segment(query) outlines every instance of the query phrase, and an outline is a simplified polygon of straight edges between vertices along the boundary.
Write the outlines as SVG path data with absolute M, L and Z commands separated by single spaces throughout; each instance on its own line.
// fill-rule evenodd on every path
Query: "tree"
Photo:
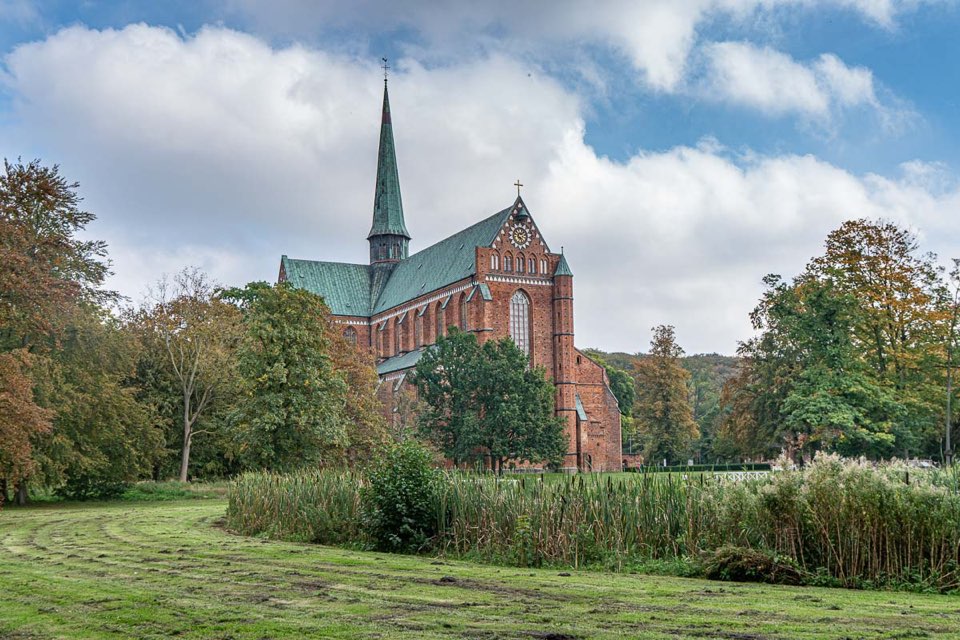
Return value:
M 38 441 L 37 455 L 46 483 L 62 494 L 75 498 L 104 497 L 118 492 L 128 483 L 149 475 L 161 451 L 163 435 L 160 418 L 152 404 L 140 400 L 133 380 L 141 345 L 135 332 L 98 307 L 87 304 L 74 310 L 59 342 L 59 348 L 52 352 L 39 377 L 38 396 L 44 405 L 57 408 L 52 431 Z
M 918 254 L 915 235 L 892 224 L 856 220 L 847 222 L 828 236 L 824 254 L 811 260 L 806 270 L 789 284 L 774 276 L 766 277 L 767 291 L 750 317 L 760 334 L 739 346 L 744 366 L 723 392 L 727 411 L 721 430 L 724 442 L 743 455 L 771 456 L 782 449 L 808 457 L 818 449 L 875 457 L 922 452 L 932 456 L 940 442 L 944 361 L 950 362 L 949 297 L 932 254 Z
M 27 374 L 31 361 L 31 355 L 24 349 L 0 354 L 0 444 L 0 506 L 8 499 L 9 486 L 26 487 L 21 482 L 35 472 L 36 464 L 33 453 L 33 442 L 37 436 L 50 431 L 53 412 L 37 405 L 34 398 L 33 382 Z M 25 498 L 25 490 L 21 489 L 20 502 Z
M 559 463 L 566 449 L 562 420 L 554 415 L 554 389 L 542 367 L 530 368 L 528 357 L 508 338 L 479 345 L 473 334 L 452 330 L 449 335 L 441 338 L 421 356 L 413 376 L 420 397 L 427 407 L 421 418 L 421 432 L 457 464 L 466 461 L 479 461 L 485 456 L 490 459 L 491 468 L 501 474 L 508 460 L 535 462 Z
M 241 375 L 241 394 L 234 416 L 241 457 L 249 467 L 276 470 L 288 470 L 307 465 L 340 461 L 350 442 L 347 428 L 351 413 L 347 408 L 349 391 L 346 380 L 356 376 L 338 374 L 331 353 L 330 313 L 321 297 L 286 283 L 271 286 L 265 283 L 251 283 L 246 288 L 227 291 L 224 295 L 242 305 L 244 333 L 238 353 L 239 371 Z
M 646 460 L 655 461 L 661 460 L 676 461 L 689 452 L 691 444 L 699 435 L 690 404 L 687 386 L 689 375 L 679 361 L 684 351 L 676 344 L 674 327 L 665 325 L 654 327 L 650 354 L 639 362 L 636 372 L 637 394 L 635 413 L 637 429 L 644 443 L 644 456 Z
M 78 183 L 68 183 L 60 174 L 58 167 L 43 167 L 37 159 L 27 164 L 5 162 L 4 172 L 0 177 L 0 351 L 31 346 L 40 338 L 55 335 L 62 321 L 64 311 L 83 300 L 104 302 L 116 295 L 99 289 L 109 272 L 105 242 L 76 238 L 96 216 L 79 208 Z
M 412 377 L 420 398 L 427 408 L 420 416 L 420 432 L 439 449 L 456 466 L 476 457 L 476 442 L 474 438 L 477 432 L 479 419 L 475 397 L 478 384 L 476 369 L 479 347 L 476 336 L 451 327 L 448 335 L 439 337 L 435 344 L 425 350 L 416 367 Z
M 152 358 L 173 380 L 178 399 L 181 446 L 179 478 L 182 483 L 188 481 L 192 440 L 205 431 L 194 429 L 197 423 L 215 404 L 229 401 L 236 385 L 236 348 L 241 331 L 240 313 L 236 307 L 223 300 L 205 274 L 195 268 L 186 268 L 169 280 L 164 278 L 159 281 L 143 306 L 132 318 L 132 322 L 139 326 Z
M 542 367 L 530 369 L 528 356 L 516 346 L 512 339 L 486 341 L 480 349 L 477 368 L 478 382 L 476 397 L 478 416 L 477 442 L 490 458 L 491 468 L 501 475 L 508 460 L 540 462 L 556 465 L 561 462 L 567 446 L 562 420 L 555 416 L 554 405 L 555 388 L 546 377 Z
M 379 382 L 373 355 L 370 351 L 361 349 L 345 338 L 328 312 L 324 317 L 327 321 L 326 331 L 329 338 L 329 351 L 334 372 L 345 384 L 344 418 L 347 431 L 346 455 L 349 463 L 354 465 L 370 459 L 376 451 L 390 439 L 385 418 L 382 413 L 382 406 L 376 395 Z
M 958 346 L 958 326 L 960 326 L 960 259 L 953 259 L 954 266 L 949 275 L 953 290 L 947 299 L 946 318 L 945 359 L 945 390 L 946 394 L 945 411 L 945 444 L 944 460 L 947 465 L 952 465 L 954 456 L 953 419 L 953 401 L 954 389 L 953 384 Z

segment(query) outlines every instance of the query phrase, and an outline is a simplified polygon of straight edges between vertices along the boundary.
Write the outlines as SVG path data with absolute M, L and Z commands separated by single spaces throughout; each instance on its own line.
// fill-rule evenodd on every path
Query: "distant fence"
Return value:
M 738 472 L 742 473 L 751 472 L 767 472 L 771 471 L 771 465 L 768 463 L 742 463 L 738 464 L 722 464 L 708 465 L 704 464 L 686 465 L 661 466 L 651 465 L 643 465 L 626 469 L 627 472 L 646 473 L 658 473 L 662 472 L 673 473 L 699 473 Z

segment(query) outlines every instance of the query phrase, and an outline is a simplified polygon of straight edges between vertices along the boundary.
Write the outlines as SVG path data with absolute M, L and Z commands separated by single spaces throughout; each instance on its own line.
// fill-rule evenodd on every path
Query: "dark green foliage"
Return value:
M 362 490 L 363 515 L 369 534 L 377 548 L 390 551 L 415 552 L 427 548 L 438 531 L 443 515 L 440 511 L 440 497 L 442 493 L 443 474 L 434 467 L 434 455 L 414 440 L 407 440 L 389 446 L 367 473 L 368 483 Z
M 554 388 L 541 367 L 531 369 L 526 355 L 508 338 L 479 345 L 475 335 L 454 330 L 425 352 L 415 370 L 414 381 L 427 410 L 421 415 L 420 432 L 455 463 L 489 461 L 490 468 L 502 472 L 508 460 L 554 463 L 561 461 L 566 445 L 561 420 L 554 415 Z
M 709 554 L 703 565 L 703 575 L 709 579 L 743 582 L 759 582 L 788 585 L 801 585 L 804 581 L 804 575 L 796 562 L 789 558 L 767 551 L 728 545 L 720 548 Z
M 270 286 L 264 283 L 254 283 L 241 290 L 228 291 L 226 296 L 243 302 L 245 331 L 238 353 L 241 386 L 240 397 L 234 416 L 239 457 L 249 469 L 288 470 L 313 464 L 338 460 L 347 442 L 345 418 L 346 384 L 335 372 L 329 350 L 326 318 L 329 312 L 321 297 L 286 283 Z
M 39 374 L 43 382 L 38 386 L 40 402 L 56 410 L 52 432 L 42 439 L 38 447 L 38 455 L 46 484 L 55 487 L 63 495 L 73 498 L 111 497 L 120 494 L 129 482 L 149 477 L 160 454 L 162 440 L 161 421 L 151 405 L 139 401 L 131 380 L 139 350 L 135 335 L 98 309 L 86 307 L 77 309 L 70 317 L 58 349 L 52 351 L 48 367 Z

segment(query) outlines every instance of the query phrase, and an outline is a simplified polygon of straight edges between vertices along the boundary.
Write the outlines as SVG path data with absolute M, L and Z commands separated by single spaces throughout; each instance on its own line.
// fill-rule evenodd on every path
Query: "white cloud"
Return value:
M 771 116 L 794 114 L 827 125 L 840 111 L 858 107 L 869 108 L 880 115 L 881 122 L 888 124 L 900 121 L 907 115 L 906 111 L 881 105 L 876 94 L 872 71 L 863 67 L 849 67 L 834 54 L 823 54 L 810 63 L 802 63 L 783 53 L 767 47 L 759 47 L 747 42 L 720 42 L 704 46 L 707 73 L 695 91 L 706 99 L 726 102 L 755 109 Z
M 643 350 L 654 323 L 673 322 L 687 351 L 730 351 L 750 331 L 746 316 L 760 293 L 760 277 L 771 271 L 793 274 L 819 249 L 826 232 L 853 216 L 884 217 L 916 225 L 926 234 L 931 249 L 957 247 L 960 235 L 950 217 L 960 203 L 960 192 L 937 165 L 913 161 L 900 176 L 857 176 L 810 156 L 733 156 L 716 140 L 660 152 L 642 152 L 622 164 L 598 156 L 584 142 L 583 103 L 536 68 L 505 55 L 491 55 L 462 64 L 426 67 L 411 59 L 398 61 L 391 94 L 407 223 L 417 250 L 511 203 L 515 178 L 526 183 L 525 198 L 553 249 L 563 245 L 576 276 L 578 344 L 618 349 Z M 44 162 L 59 162 L 68 178 L 80 180 L 87 207 L 100 216 L 90 232 L 110 241 L 122 292 L 135 296 L 162 273 L 198 263 L 228 285 L 276 277 L 279 255 L 364 262 L 372 202 L 381 88 L 374 65 L 351 57 L 294 46 L 275 50 L 253 37 L 213 27 L 185 39 L 170 30 L 134 25 L 116 32 L 73 28 L 17 50 L 6 58 L 8 89 L 15 99 L 15 124 L 0 132 L 8 156 L 42 151 Z
M 475 56 L 478 50 L 520 52 L 541 60 L 589 45 L 599 45 L 621 53 L 638 70 L 643 81 L 654 90 L 672 92 L 681 87 L 690 54 L 698 42 L 698 31 L 706 21 L 719 17 L 741 23 L 787 9 L 809 12 L 836 9 L 851 11 L 863 17 L 867 22 L 885 29 L 893 29 L 898 14 L 911 10 L 923 0 L 868 0 L 611 0 L 601 3 L 586 3 L 581 0 L 489 0 L 481 3 L 462 0 L 395 2 L 360 0 L 353 2 L 305 0 L 231 0 L 232 10 L 266 31 L 307 38 L 317 33 L 356 28 L 371 34 L 392 34 L 412 30 L 424 43 L 416 52 L 416 56 Z

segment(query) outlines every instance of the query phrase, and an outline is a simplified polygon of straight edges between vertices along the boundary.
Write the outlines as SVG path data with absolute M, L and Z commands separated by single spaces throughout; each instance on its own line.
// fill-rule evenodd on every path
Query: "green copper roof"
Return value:
M 387 88 L 385 83 L 384 92 L 381 129 L 372 227 L 367 238 L 379 235 L 400 235 L 409 239 L 410 235 L 405 227 L 399 181 Z
M 475 248 L 490 246 L 512 210 L 511 206 L 423 250 L 396 264 L 385 287 L 373 306 L 373 314 L 378 313 L 467 277 L 475 273 Z
M 563 254 L 561 254 L 561 257 L 556 269 L 554 276 L 573 276 L 572 270 L 570 268 Z
M 420 296 L 469 277 L 475 273 L 475 247 L 489 247 L 513 210 L 511 206 L 393 265 L 362 265 L 291 259 L 283 255 L 282 264 L 288 282 L 324 297 L 333 314 L 368 317 L 392 308 Z M 481 285 L 479 292 L 484 299 L 490 299 L 490 292 L 486 285 Z
M 415 366 L 423 354 L 424 348 L 395 356 L 390 358 L 377 365 L 377 371 L 378 375 L 383 375 L 393 372 L 411 368 Z
M 359 316 L 370 316 L 370 301 L 371 267 L 364 265 L 293 259 L 283 256 L 282 264 L 287 280 L 293 285 L 323 296 L 332 313 L 336 315 Z

